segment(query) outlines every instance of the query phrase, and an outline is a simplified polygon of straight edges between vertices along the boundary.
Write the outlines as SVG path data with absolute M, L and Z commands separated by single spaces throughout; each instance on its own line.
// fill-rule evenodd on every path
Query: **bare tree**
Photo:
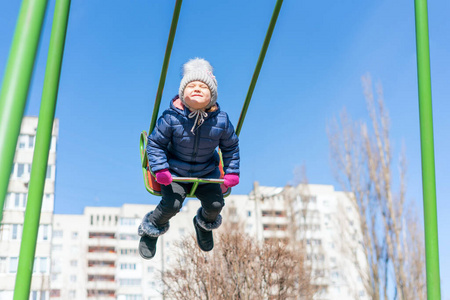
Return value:
M 213 251 L 205 253 L 199 250 L 193 236 L 182 240 L 178 246 L 179 253 L 175 265 L 164 274 L 164 282 L 166 289 L 166 296 L 178 299 L 298 299 L 312 299 L 316 289 L 311 283 L 310 273 L 304 271 L 304 252 L 299 249 L 293 249 L 287 245 L 279 243 L 260 243 L 243 233 L 238 226 L 225 222 L 221 231 L 215 235 L 216 245 Z
M 371 122 L 371 128 L 365 122 L 353 122 L 345 111 L 340 115 L 340 121 L 334 120 L 328 128 L 328 133 L 330 145 L 330 152 L 336 177 L 342 187 L 346 191 L 359 215 L 362 235 L 361 240 L 361 245 L 366 260 L 362 263 L 355 259 L 355 263 L 359 263 L 359 271 L 370 299 L 425 299 L 425 283 L 423 257 L 423 238 L 413 212 L 406 212 L 406 164 L 403 154 L 400 158 L 399 175 L 394 178 L 392 153 L 390 135 L 390 119 L 387 111 L 384 106 L 383 92 L 380 84 L 377 89 L 377 97 L 375 101 L 370 76 L 362 77 L 365 98 Z M 393 282 L 395 291 L 393 296 L 389 297 L 389 286 Z M 400 182 L 398 192 L 393 188 L 396 181 Z

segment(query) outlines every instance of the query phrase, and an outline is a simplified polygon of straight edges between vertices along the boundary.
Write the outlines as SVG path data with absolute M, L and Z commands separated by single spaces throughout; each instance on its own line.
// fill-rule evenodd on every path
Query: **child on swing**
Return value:
M 221 110 L 217 101 L 217 82 L 213 73 L 213 69 L 209 62 L 203 59 L 196 58 L 188 61 L 183 67 L 183 75 L 179 89 L 179 94 L 173 98 L 170 104 L 170 108 L 164 111 L 152 133 L 148 136 L 147 147 L 149 166 L 156 177 L 156 181 L 161 184 L 162 199 L 154 210 L 146 214 L 137 232 L 141 237 L 139 244 L 139 253 L 145 259 L 150 259 L 155 256 L 157 239 L 169 229 L 169 220 L 179 212 L 187 195 L 193 183 L 172 182 L 172 175 L 183 177 L 214 178 L 220 178 L 219 163 L 220 159 L 216 150 L 217 146 L 221 149 L 223 161 L 224 185 L 228 188 L 239 184 L 239 141 L 227 114 Z M 224 205 L 223 195 L 219 184 L 211 183 L 199 183 L 195 195 L 201 202 L 201 206 L 193 220 L 198 245 L 202 251 L 211 251 L 214 247 L 212 230 L 217 228 L 221 225 L 222 219 L 220 213 Z

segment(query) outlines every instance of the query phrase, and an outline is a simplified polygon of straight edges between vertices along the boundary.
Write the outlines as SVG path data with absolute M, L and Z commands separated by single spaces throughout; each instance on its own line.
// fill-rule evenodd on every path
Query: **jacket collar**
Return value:
M 191 112 L 182 102 L 178 95 L 176 95 L 172 100 L 170 104 L 170 108 L 175 111 L 187 117 Z M 211 112 L 207 112 L 208 116 L 209 117 L 218 114 L 220 111 L 220 107 L 218 103 L 216 102 L 217 109 L 215 111 Z

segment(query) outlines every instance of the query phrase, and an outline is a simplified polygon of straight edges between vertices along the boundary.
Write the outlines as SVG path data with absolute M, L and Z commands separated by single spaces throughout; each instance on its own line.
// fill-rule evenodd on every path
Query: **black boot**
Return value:
M 212 250 L 214 246 L 213 235 L 212 230 L 217 228 L 221 225 L 222 219 L 221 215 L 219 215 L 214 222 L 206 222 L 202 215 L 202 207 L 197 211 L 197 215 L 194 217 L 193 221 L 196 232 L 197 242 L 201 250 L 206 252 Z
M 153 258 L 156 252 L 156 246 L 158 237 L 166 232 L 169 228 L 169 223 L 159 228 L 149 221 L 149 217 L 152 213 L 151 211 L 144 216 L 143 220 L 138 229 L 138 233 L 141 237 L 139 244 L 139 254 L 145 259 L 149 259 Z
M 196 232 L 197 242 L 201 250 L 206 251 L 204 252 L 210 251 L 213 249 L 214 245 L 213 239 L 213 235 L 212 231 L 208 231 L 203 229 L 199 227 L 196 216 L 195 218 L 194 216 L 193 221 Z
M 138 250 L 142 258 L 146 259 L 150 259 L 154 257 L 156 253 L 156 246 L 158 237 L 142 236 L 140 239 Z

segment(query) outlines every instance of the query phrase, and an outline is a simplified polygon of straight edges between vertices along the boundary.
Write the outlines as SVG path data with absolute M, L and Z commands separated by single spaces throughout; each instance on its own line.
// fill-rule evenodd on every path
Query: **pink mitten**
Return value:
M 229 188 L 230 187 L 236 186 L 239 182 L 239 175 L 234 173 L 228 173 L 230 174 L 225 174 L 224 179 L 224 183 L 225 187 Z
M 155 175 L 156 175 L 156 181 L 161 184 L 164 185 L 169 185 L 172 181 L 172 176 L 168 169 L 162 169 L 164 170 L 157 171 Z

